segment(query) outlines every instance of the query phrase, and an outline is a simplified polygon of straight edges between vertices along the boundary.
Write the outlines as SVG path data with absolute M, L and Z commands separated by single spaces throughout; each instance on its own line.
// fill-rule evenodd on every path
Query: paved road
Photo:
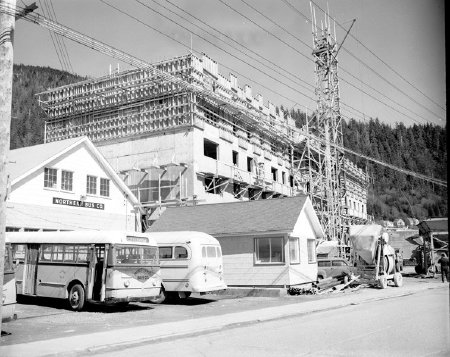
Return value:
M 338 309 L 240 327 L 231 328 L 218 332 L 193 337 L 177 339 L 158 343 L 144 344 L 138 347 L 110 351 L 97 355 L 103 357 L 150 355 L 179 356 L 282 356 L 401 356 L 450 356 L 448 295 L 448 291 L 440 289 L 426 291 L 393 299 L 380 300 L 352 305 Z

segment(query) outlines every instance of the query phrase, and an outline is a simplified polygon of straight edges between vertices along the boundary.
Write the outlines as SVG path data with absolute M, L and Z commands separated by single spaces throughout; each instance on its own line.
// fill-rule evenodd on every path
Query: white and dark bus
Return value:
M 7 238 L 11 244 L 14 262 L 17 266 L 16 273 L 17 294 L 67 299 L 72 309 L 77 311 L 82 310 L 86 302 L 111 303 L 124 303 L 149 300 L 158 295 L 161 288 L 161 279 L 158 248 L 156 243 L 149 234 L 133 232 L 115 231 L 68 231 L 64 232 L 6 232 Z
M 161 293 L 159 297 L 151 300 L 159 304 L 167 298 L 187 298 L 193 293 L 198 293 L 203 294 L 225 290 L 227 286 L 224 279 L 223 272 L 223 261 L 221 247 L 217 239 L 205 233 L 190 231 L 182 231 L 180 232 L 161 232 L 149 233 L 152 238 L 157 242 L 159 249 L 159 255 L 161 267 L 162 285 Z

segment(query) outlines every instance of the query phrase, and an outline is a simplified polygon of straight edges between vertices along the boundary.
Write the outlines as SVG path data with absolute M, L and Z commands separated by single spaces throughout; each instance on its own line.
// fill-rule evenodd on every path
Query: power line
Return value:
M 393 72 L 403 80 L 415 89 L 425 97 L 437 106 L 441 108 L 442 110 L 446 111 L 446 109 L 436 102 L 413 84 L 409 81 L 402 75 L 391 66 L 383 60 L 370 49 L 359 40 L 354 35 L 350 34 L 350 38 L 351 37 L 362 46 L 370 53 L 375 57 Z M 326 14 L 325 10 L 324 10 L 312 0 L 310 1 L 324 13 Z M 340 27 L 345 30 L 345 29 L 339 22 L 335 21 L 338 25 Z M 286 2 L 286 0 L 281 1 Z

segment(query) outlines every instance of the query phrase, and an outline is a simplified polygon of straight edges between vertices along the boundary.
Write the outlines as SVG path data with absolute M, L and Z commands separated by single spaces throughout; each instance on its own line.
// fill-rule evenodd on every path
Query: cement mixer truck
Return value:
M 360 277 L 360 281 L 365 281 L 370 284 L 377 285 L 383 289 L 387 287 L 389 282 L 393 282 L 395 286 L 399 287 L 403 284 L 399 261 L 394 248 L 388 244 L 389 240 L 389 236 L 382 226 L 374 224 L 372 225 L 352 225 L 349 229 L 349 239 L 353 252 L 353 262 L 357 269 L 357 273 Z

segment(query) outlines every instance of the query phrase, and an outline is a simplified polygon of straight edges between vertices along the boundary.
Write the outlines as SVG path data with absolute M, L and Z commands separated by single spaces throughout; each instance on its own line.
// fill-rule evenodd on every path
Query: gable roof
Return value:
M 160 217 L 149 229 L 150 232 L 177 231 L 198 231 L 207 233 L 214 236 L 221 235 L 229 235 L 278 232 L 292 232 L 300 214 L 307 201 L 313 212 L 311 203 L 307 196 L 296 196 L 294 197 L 264 200 L 258 200 L 199 205 L 195 206 L 167 208 Z M 317 222 L 320 226 L 319 222 L 316 216 Z
M 74 146 L 83 139 L 79 137 L 70 139 L 31 146 L 21 148 L 12 150 L 9 151 L 8 158 L 7 171 L 9 175 L 11 183 L 12 183 L 24 176 L 29 172 L 31 172 L 40 167 L 42 162 L 45 166 L 45 163 L 51 160 Z
M 8 156 L 8 163 L 6 169 L 9 176 L 11 186 L 52 162 L 76 147 L 84 145 L 110 177 L 120 188 L 127 196 L 134 206 L 142 207 L 140 203 L 133 193 L 118 175 L 88 137 L 85 136 L 58 141 L 10 150 Z

